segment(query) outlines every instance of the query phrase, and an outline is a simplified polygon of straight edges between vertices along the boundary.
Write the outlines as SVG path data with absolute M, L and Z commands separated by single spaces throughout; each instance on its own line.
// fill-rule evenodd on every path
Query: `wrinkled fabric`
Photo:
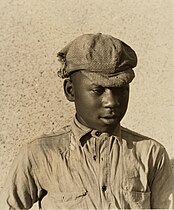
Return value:
M 174 181 L 168 156 L 163 146 L 156 141 L 140 135 L 118 125 L 114 135 L 111 135 L 86 128 L 80 124 L 75 120 L 71 126 L 65 127 L 57 133 L 49 136 L 44 136 L 33 141 L 24 146 L 13 164 L 6 184 L 0 196 L 0 209 L 4 210 L 11 209 L 30 209 L 34 203 L 38 201 L 38 208 L 45 210 L 68 209 L 137 209 L 164 208 L 166 209 L 173 208 L 173 199 L 174 191 L 173 189 Z

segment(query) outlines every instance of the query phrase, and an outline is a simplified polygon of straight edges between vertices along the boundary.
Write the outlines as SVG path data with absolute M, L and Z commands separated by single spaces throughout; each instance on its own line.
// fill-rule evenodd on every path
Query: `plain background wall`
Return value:
M 126 115 L 122 123 L 123 125 L 140 133 L 156 139 L 165 146 L 171 159 L 174 158 L 174 145 L 173 141 L 174 131 L 174 94 L 173 90 L 174 86 L 173 43 L 173 26 L 174 0 L 168 0 L 87 0 L 0 0 L 0 7 L 0 118 L 0 169 L 1 173 L 0 186 L 2 186 L 12 161 L 22 145 L 43 134 L 53 132 L 69 122 L 74 112 L 74 106 L 66 100 L 63 94 L 62 84 L 62 80 L 57 77 L 57 70 L 59 66 L 56 56 L 56 54 L 64 45 L 77 36 L 86 33 L 94 33 L 101 32 L 112 35 L 123 40 L 131 46 L 137 53 L 139 60 L 138 66 L 135 68 L 136 78 L 131 85 L 131 93 L 129 107 Z

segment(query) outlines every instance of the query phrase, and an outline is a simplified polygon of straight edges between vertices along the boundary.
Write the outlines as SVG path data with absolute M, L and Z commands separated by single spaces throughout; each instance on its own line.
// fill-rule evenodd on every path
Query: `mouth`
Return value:
M 101 116 L 100 119 L 104 124 L 109 124 L 107 125 L 115 123 L 117 120 L 117 116 L 115 115 L 107 115 L 105 116 Z

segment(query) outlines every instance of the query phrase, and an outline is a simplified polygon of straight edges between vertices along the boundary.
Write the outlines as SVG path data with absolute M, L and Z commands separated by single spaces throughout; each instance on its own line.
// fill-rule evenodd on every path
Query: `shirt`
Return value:
M 164 147 L 158 142 L 124 128 L 119 125 L 116 129 L 113 135 L 89 129 L 82 125 L 75 119 L 71 125 L 65 127 L 58 132 L 52 135 L 46 135 L 31 142 L 24 146 L 12 166 L 8 179 L 0 197 L 0 209 L 6 210 L 9 209 L 30 209 L 34 203 L 38 201 L 38 208 L 45 210 L 68 209 L 128 209 L 173 208 L 173 197 L 174 193 L 173 186 L 173 177 L 169 159 Z

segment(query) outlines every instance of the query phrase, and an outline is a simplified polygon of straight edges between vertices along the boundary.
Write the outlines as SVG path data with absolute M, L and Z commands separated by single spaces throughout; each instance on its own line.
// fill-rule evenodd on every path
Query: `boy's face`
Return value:
M 114 130 L 125 114 L 127 108 L 129 96 L 129 86 L 117 87 L 104 87 L 99 84 L 95 84 L 95 81 L 92 81 L 89 79 L 79 71 L 72 74 L 70 82 L 69 80 L 69 85 L 72 86 L 69 90 L 71 89 L 72 96 L 71 101 L 75 102 L 76 111 L 79 122 L 86 126 L 90 128 L 95 129 L 101 132 L 111 132 Z

